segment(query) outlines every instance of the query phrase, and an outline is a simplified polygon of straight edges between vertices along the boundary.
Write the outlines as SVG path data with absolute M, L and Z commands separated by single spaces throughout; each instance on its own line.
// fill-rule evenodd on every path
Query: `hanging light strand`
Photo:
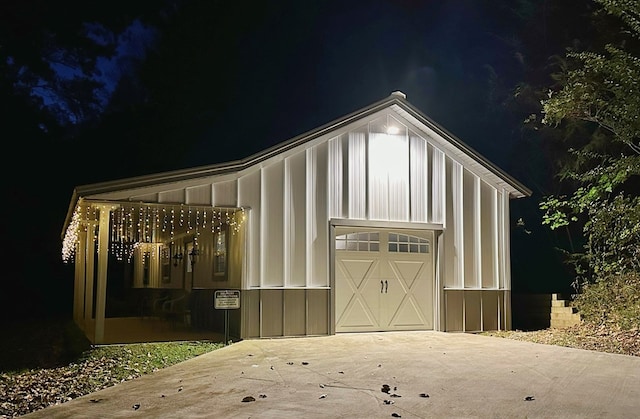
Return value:
M 166 243 L 175 243 L 176 235 L 181 227 L 186 228 L 185 234 L 194 236 L 194 245 L 197 245 L 202 231 L 209 230 L 213 233 L 219 232 L 228 227 L 232 234 L 238 233 L 246 218 L 246 213 L 243 207 L 238 208 L 216 207 L 207 208 L 186 206 L 180 203 L 179 213 L 176 205 L 156 204 L 133 204 L 128 205 L 122 204 L 111 207 L 110 221 L 109 252 L 120 260 L 131 258 L 136 247 L 142 242 L 162 242 L 162 237 L 168 232 Z M 100 216 L 100 208 L 92 202 L 88 202 L 81 199 L 77 204 L 63 239 L 62 258 L 64 262 L 69 262 L 74 260 L 76 249 L 80 239 L 79 232 L 86 231 L 89 225 L 96 224 Z M 93 228 L 91 232 L 92 240 L 97 241 L 97 228 Z

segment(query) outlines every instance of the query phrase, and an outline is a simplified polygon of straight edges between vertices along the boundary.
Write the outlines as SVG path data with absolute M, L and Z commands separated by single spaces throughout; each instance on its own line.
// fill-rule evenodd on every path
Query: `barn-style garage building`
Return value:
M 74 318 L 93 343 L 205 338 L 223 333 L 227 317 L 231 338 L 325 335 L 343 332 L 405 330 L 478 331 L 510 328 L 510 199 L 529 196 L 531 191 L 416 109 L 400 91 L 382 100 L 272 148 L 239 161 L 76 187 L 62 233 L 63 259 L 75 264 Z

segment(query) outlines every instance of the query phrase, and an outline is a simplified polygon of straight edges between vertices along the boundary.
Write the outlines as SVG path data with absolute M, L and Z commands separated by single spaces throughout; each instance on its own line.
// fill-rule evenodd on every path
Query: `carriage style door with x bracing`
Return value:
M 433 264 L 433 231 L 357 230 L 337 227 L 335 246 L 335 298 L 336 332 L 411 330 L 433 330 L 434 283 Z

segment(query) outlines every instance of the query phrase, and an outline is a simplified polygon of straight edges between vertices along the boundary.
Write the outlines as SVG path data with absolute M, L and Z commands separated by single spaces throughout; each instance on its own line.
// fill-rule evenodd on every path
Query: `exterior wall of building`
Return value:
M 279 336 L 299 333 L 301 328 L 281 326 L 289 315 L 300 318 L 300 313 L 290 307 L 294 290 L 314 288 L 328 289 L 330 285 L 329 237 L 328 220 L 335 219 L 411 222 L 440 224 L 444 227 L 438 265 L 445 301 L 438 304 L 442 315 L 438 330 L 483 330 L 489 328 L 504 328 L 508 309 L 504 296 L 509 287 L 508 254 L 508 193 L 491 185 L 448 155 L 429 137 L 401 123 L 391 115 L 377 115 L 345 132 L 268 162 L 238 178 L 238 206 L 251 207 L 248 225 L 246 290 L 266 290 L 257 297 L 250 293 L 247 301 L 262 302 L 249 311 L 261 329 L 257 331 L 245 321 L 248 336 Z M 399 133 L 387 134 L 384 130 L 392 125 L 400 128 Z M 324 319 L 325 311 L 313 311 Z
M 234 268 L 242 280 L 235 283 L 242 289 L 242 304 L 239 335 L 243 338 L 327 334 L 332 332 L 331 282 L 332 278 L 330 219 L 359 220 L 365 223 L 396 222 L 438 225 L 443 232 L 437 234 L 436 274 L 434 296 L 436 330 L 482 330 L 508 328 L 510 279 L 509 252 L 509 192 L 500 185 L 491 182 L 478 167 L 463 161 L 463 152 L 453 153 L 447 141 L 428 130 L 422 130 L 387 108 L 350 124 L 338 131 L 320 136 L 291 149 L 287 149 L 241 171 L 130 192 L 118 192 L 112 195 L 117 198 L 150 202 L 247 208 L 244 229 L 244 248 L 236 247 L 231 253 Z
M 326 335 L 330 333 L 329 316 L 329 289 L 306 289 L 255 289 L 242 291 L 242 320 L 243 338 L 251 338 L 285 336 L 303 336 Z
M 319 143 L 293 151 L 238 176 L 238 206 L 249 207 L 246 288 L 297 288 L 330 287 L 330 278 L 328 254 L 329 240 L 328 220 L 339 219 L 433 223 L 444 223 L 444 154 L 416 132 L 403 125 L 390 115 L 382 114 L 362 122 L 348 131 Z M 381 131 L 391 124 L 398 127 L 401 132 L 391 135 Z

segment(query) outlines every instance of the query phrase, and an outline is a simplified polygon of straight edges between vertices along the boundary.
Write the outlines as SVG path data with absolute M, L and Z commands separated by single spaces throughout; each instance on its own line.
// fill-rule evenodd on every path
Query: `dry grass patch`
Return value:
M 508 331 L 486 332 L 482 335 L 499 337 L 542 344 L 553 345 L 625 355 L 640 356 L 640 329 L 624 330 L 610 326 L 599 326 L 584 322 L 579 325 L 564 329 L 558 329 L 552 328 L 534 331 Z

